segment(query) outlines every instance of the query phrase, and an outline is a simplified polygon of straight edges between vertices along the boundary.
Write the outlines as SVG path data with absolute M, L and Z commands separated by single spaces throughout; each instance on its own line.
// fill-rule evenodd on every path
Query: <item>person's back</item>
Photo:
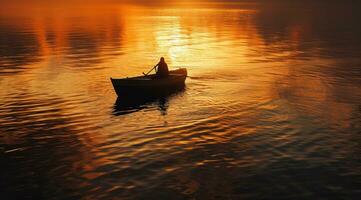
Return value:
M 159 77 L 167 77 L 169 74 L 168 66 L 163 57 L 160 59 L 160 63 L 159 61 L 156 73 Z

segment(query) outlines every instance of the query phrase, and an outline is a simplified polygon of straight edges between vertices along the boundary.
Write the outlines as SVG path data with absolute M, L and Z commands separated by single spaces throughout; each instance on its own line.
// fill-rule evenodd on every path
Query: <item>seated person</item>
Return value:
M 156 66 L 156 75 L 159 77 L 164 78 L 162 77 L 167 77 L 169 75 L 169 71 L 168 66 L 163 57 L 161 57 L 160 61 Z

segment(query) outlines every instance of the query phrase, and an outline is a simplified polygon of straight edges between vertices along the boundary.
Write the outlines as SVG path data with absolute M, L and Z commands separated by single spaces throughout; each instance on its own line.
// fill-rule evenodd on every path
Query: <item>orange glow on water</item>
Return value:
M 290 67 L 293 63 L 281 61 L 286 58 L 292 58 L 294 52 L 298 49 L 303 36 L 307 33 L 308 27 L 301 25 L 289 27 L 287 36 L 291 43 L 273 43 L 278 48 L 286 47 L 290 50 L 267 52 L 268 42 L 260 33 L 255 26 L 254 19 L 258 11 L 251 9 L 195 8 L 191 9 L 177 8 L 147 8 L 131 6 L 93 6 L 89 5 L 78 9 L 74 6 L 71 10 L 66 6 L 47 9 L 40 7 L 24 10 L 15 13 L 7 12 L 0 14 L 11 20 L 9 26 L 19 29 L 24 28 L 34 34 L 40 61 L 27 64 L 27 71 L 18 77 L 8 78 L 6 82 L 17 82 L 22 85 L 19 80 L 31 80 L 26 90 L 40 91 L 49 95 L 60 96 L 66 96 L 81 91 L 85 91 L 96 96 L 98 92 L 95 85 L 89 80 L 96 80 L 103 83 L 107 82 L 109 77 L 121 77 L 138 75 L 152 67 L 160 56 L 164 56 L 171 67 L 187 66 L 191 76 L 196 77 L 200 75 L 211 74 L 221 79 L 226 76 L 228 80 L 220 81 L 212 80 L 207 83 L 216 95 L 229 90 L 228 94 L 203 98 L 211 103 L 220 102 L 234 102 L 234 91 L 252 91 L 263 99 L 256 99 L 251 95 L 237 95 L 237 102 L 255 102 L 272 98 L 278 94 L 274 94 L 275 83 L 286 81 L 280 77 L 290 77 Z M 318 99 L 321 104 L 328 101 L 327 90 L 324 83 L 319 80 L 302 77 L 294 80 L 287 80 L 286 85 L 294 90 L 294 95 L 304 97 L 294 101 L 299 102 L 310 97 Z M 73 111 L 84 112 L 88 109 L 80 106 Z M 108 84 L 107 94 L 113 94 L 109 84 Z M 317 84 L 318 92 L 311 89 Z M 79 71 L 69 70 L 70 65 Z M 39 80 L 33 74 L 37 74 L 43 79 Z M 338 108 L 347 112 L 350 108 Z M 329 64 L 319 59 L 320 64 Z M 304 112 L 312 112 L 305 107 Z M 87 70 L 90 65 L 93 70 Z M 58 90 L 52 90 L 56 86 Z M 341 104 L 333 106 L 345 106 Z M 272 63 L 267 62 L 272 59 Z M 303 88 L 298 86 L 302 84 Z
M 292 199 L 297 191 L 300 198 L 311 199 L 336 195 L 350 197 L 360 193 L 351 183 L 358 178 L 358 165 L 354 159 L 359 152 L 360 110 L 360 30 L 352 27 L 360 22 L 355 20 L 346 25 L 343 17 L 325 17 L 323 12 L 306 10 L 274 8 L 267 9 L 249 4 L 241 6 L 237 3 L 207 5 L 198 0 L 196 4 L 183 3 L 178 6 L 128 5 L 118 3 L 108 4 L 69 4 L 70 0 L 65 3 L 15 3 L 0 7 L 0 150 L 4 159 L 5 179 L 12 183 L 4 185 L 5 194 L 21 195 L 48 198 L 58 197 L 64 199 L 164 199 L 165 195 L 171 199 L 221 199 L 283 195 Z M 156 64 L 162 55 L 171 68 L 186 67 L 188 74 L 185 89 L 155 99 L 141 93 L 139 99 L 115 94 L 110 78 L 140 76 Z M 299 176 L 309 172 L 310 179 Z

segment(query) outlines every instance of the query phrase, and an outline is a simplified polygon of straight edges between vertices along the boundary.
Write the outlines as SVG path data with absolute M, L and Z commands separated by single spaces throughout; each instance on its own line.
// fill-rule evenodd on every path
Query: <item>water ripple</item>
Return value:
M 355 199 L 359 196 L 360 164 L 359 131 L 361 126 L 359 36 L 358 21 L 351 18 L 339 21 L 345 13 L 341 6 L 337 12 L 314 12 L 309 7 L 305 13 L 292 9 L 259 7 L 239 9 L 236 4 L 234 8 L 182 9 L 133 8 L 128 10 L 99 8 L 81 8 L 82 12 L 61 12 L 55 17 L 41 12 L 28 19 L 0 16 L 0 150 L 3 173 L 0 178 L 8 184 L 1 186 L 3 197 L 13 199 L 114 199 L 268 199 L 280 197 L 290 199 Z M 131 77 L 145 72 L 158 61 L 160 56 L 165 56 L 170 67 L 187 67 L 189 76 L 184 90 L 160 98 L 129 99 L 123 96 L 117 99 L 108 77 Z M 335 23 L 326 23 L 318 19 L 329 19 Z

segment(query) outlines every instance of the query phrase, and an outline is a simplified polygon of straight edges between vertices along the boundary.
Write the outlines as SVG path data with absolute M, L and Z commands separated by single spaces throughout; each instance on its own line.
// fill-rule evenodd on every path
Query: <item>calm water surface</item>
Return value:
M 360 16 L 356 8 L 339 6 L 321 7 L 316 6 L 271 8 L 260 6 L 185 9 L 177 8 L 127 8 L 114 6 L 108 7 L 65 8 L 60 7 L 25 9 L 15 12 L 4 9 L 0 17 L 0 179 L 2 199 L 203 199 L 352 199 L 361 196 L 361 134 L 361 41 Z M 160 56 L 164 56 L 171 67 L 187 67 L 189 75 L 185 90 L 160 99 L 128 101 L 123 96 L 117 100 L 109 78 L 138 75 L 146 71 L 157 62 Z

